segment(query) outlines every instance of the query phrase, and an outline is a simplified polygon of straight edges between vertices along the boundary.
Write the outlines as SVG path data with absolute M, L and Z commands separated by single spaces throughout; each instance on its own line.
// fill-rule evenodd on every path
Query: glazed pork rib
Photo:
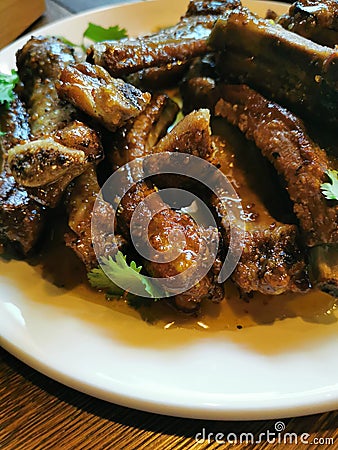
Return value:
M 197 225 L 189 215 L 173 210 L 157 198 L 154 202 L 158 202 L 163 209 L 152 217 L 149 227 L 148 234 L 151 243 L 157 251 L 169 250 L 170 245 L 169 236 L 174 231 L 183 233 L 186 240 L 186 247 L 179 257 L 170 262 L 160 263 L 145 260 L 144 264 L 148 273 L 155 277 L 161 277 L 165 278 L 183 273 L 190 267 L 194 265 L 198 252 L 205 245 L 205 239 L 210 238 L 210 232 Z M 166 134 L 154 148 L 153 146 L 164 133 L 169 123 L 173 121 L 177 112 L 176 107 L 171 106 L 171 100 L 160 94 L 155 96 L 144 112 L 124 131 L 120 129 L 115 143 L 116 147 L 112 154 L 112 160 L 115 166 L 149 154 L 157 147 L 161 146 L 162 140 L 168 139 Z M 176 308 L 186 312 L 193 312 L 198 309 L 202 300 L 208 298 L 214 301 L 220 301 L 223 295 L 222 290 L 214 281 L 214 275 L 209 272 L 201 281 L 186 292 L 175 296 L 172 301 Z M 125 238 L 129 241 L 130 225 L 131 217 L 137 206 L 149 196 L 157 191 L 151 182 L 142 181 L 137 183 L 122 199 L 117 218 L 119 228 Z M 143 215 L 152 214 L 145 205 Z M 160 119 L 164 109 L 167 111 L 165 119 Z M 188 277 L 183 285 L 189 282 Z M 169 102 L 166 109 L 164 103 Z
M 29 139 L 30 133 L 30 129 L 28 123 L 28 115 L 21 100 L 15 94 L 15 99 L 7 109 L 2 112 L 1 117 L 1 130 L 5 133 L 0 139 L 0 145 L 2 153 L 0 156 L 0 162 L 3 158 L 0 176 L 0 241 L 1 245 L 14 244 L 22 253 L 26 254 L 33 248 L 39 237 L 45 221 L 46 215 L 46 209 L 29 197 L 26 189 L 18 184 L 9 172 L 6 160 L 7 154 L 10 148 Z
M 24 85 L 23 95 L 28 108 L 31 135 L 29 141 L 13 146 L 8 152 L 8 165 L 12 174 L 18 183 L 24 186 L 32 197 L 42 204 L 53 207 L 57 205 L 66 187 L 72 179 L 84 171 L 90 164 L 101 159 L 103 155 L 99 137 L 95 131 L 79 121 L 74 121 L 76 114 L 75 107 L 59 99 L 56 88 L 56 83 L 63 68 L 75 61 L 72 49 L 55 37 L 32 37 L 17 54 L 17 63 L 19 76 Z
M 24 254 L 30 252 L 36 243 L 41 233 L 46 217 L 46 209 L 31 199 L 24 187 L 18 185 L 13 177 L 4 169 L 0 174 L 0 247 L 11 244 Z
M 321 184 L 326 181 L 326 170 L 334 168 L 326 153 L 309 138 L 302 122 L 285 109 L 265 98 L 253 90 L 244 85 L 229 85 L 222 88 L 222 98 L 215 107 L 216 114 L 226 118 L 229 122 L 239 127 L 248 139 L 253 140 L 262 153 L 274 166 L 285 181 L 289 195 L 294 205 L 294 211 L 298 218 L 301 230 L 306 244 L 310 247 L 324 246 L 326 250 L 327 265 L 330 266 L 330 253 L 333 260 L 338 250 L 338 206 L 337 201 L 327 200 L 321 192 Z M 336 295 L 338 294 L 338 273 L 330 273 L 330 287 L 326 285 L 326 289 Z M 321 259 L 324 253 L 320 252 Z
M 67 45 L 57 38 L 53 37 L 41 37 L 33 37 L 18 51 L 16 56 L 18 72 L 19 77 L 24 86 L 23 93 L 23 97 L 28 109 L 30 120 L 31 134 L 36 138 L 40 138 L 60 129 L 64 126 L 69 124 L 73 118 L 75 113 L 74 108 L 70 105 L 60 100 L 57 94 L 55 84 L 59 77 L 63 68 L 69 64 L 75 62 L 74 49 Z
M 149 93 L 144 93 L 132 85 L 121 80 L 112 78 L 104 68 L 96 65 L 95 66 L 88 63 L 82 63 L 75 65 L 70 65 L 63 69 L 60 76 L 60 80 L 57 86 L 60 97 L 66 100 L 80 109 L 95 119 L 109 130 L 113 131 L 122 126 L 129 120 L 134 118 L 141 113 L 149 102 L 151 97 Z
M 217 1 L 208 0 L 203 2 L 191 2 L 186 15 L 175 26 L 164 29 L 155 34 L 134 39 L 127 39 L 119 41 L 110 41 L 93 44 L 88 50 L 87 61 L 101 66 L 107 69 L 110 74 L 115 77 L 121 77 L 145 69 L 164 66 L 178 62 L 183 63 L 198 55 L 206 53 L 209 47 L 207 41 L 214 23 L 220 15 L 237 6 L 241 2 L 229 0 Z
M 181 80 L 190 64 L 190 58 L 184 61 L 178 60 L 172 61 L 159 67 L 152 67 L 140 70 L 127 76 L 126 80 L 135 85 L 144 89 L 153 90 L 158 90 L 176 85 Z M 222 0 L 218 1 L 214 0 L 205 0 L 203 1 L 190 1 L 187 12 L 184 17 L 186 18 L 195 16 L 212 16 L 219 17 L 228 10 L 233 9 L 241 5 L 240 0 Z
M 199 154 L 222 171 L 232 183 L 242 200 L 246 230 L 242 256 L 231 278 L 243 292 L 248 293 L 257 291 L 265 294 L 276 295 L 286 292 L 306 292 L 309 288 L 309 283 L 305 259 L 297 227 L 292 222 L 294 218 L 290 216 L 288 199 L 271 169 L 273 170 L 254 145 L 244 139 L 238 131 L 222 120 L 213 118 L 212 125 L 214 136 L 212 148 Z M 221 95 L 222 85 L 210 77 L 200 76 L 192 77 L 185 81 L 181 87 L 185 110 L 189 111 L 195 107 L 208 107 L 213 115 L 215 106 Z M 229 225 L 236 226 L 236 222 L 229 224 L 226 204 L 213 196 L 211 202 L 217 213 L 224 241 L 228 243 Z M 202 62 L 196 62 L 192 72 L 195 76 L 206 74 Z M 279 198 L 277 209 L 274 198 Z
M 326 180 L 326 171 L 332 167 L 325 151 L 319 148 L 309 137 L 302 122 L 287 110 L 268 100 L 253 90 L 244 85 L 227 85 L 222 87 L 222 98 L 215 107 L 216 114 L 226 118 L 232 124 L 238 126 L 248 139 L 253 140 L 263 153 L 283 177 L 286 182 L 289 195 L 294 204 L 294 210 L 299 220 L 306 244 L 310 247 L 323 244 L 332 244 L 338 242 L 338 206 L 333 202 L 328 201 L 322 193 L 320 187 Z
M 286 29 L 307 38 L 324 46 L 333 47 L 338 43 L 338 4 L 336 0 L 298 0 L 291 5 L 288 13 L 283 15 L 278 19 L 278 23 Z
M 241 0 L 190 0 L 187 11 L 185 17 L 195 16 L 212 15 L 222 15 L 224 12 L 235 8 L 241 6 Z
M 146 107 L 145 111 L 128 124 L 117 131 L 114 135 L 113 144 L 107 153 L 107 157 L 114 170 L 135 159 L 151 153 L 153 148 L 164 135 L 169 126 L 172 124 L 179 110 L 179 106 L 165 94 L 154 94 L 151 101 Z
M 189 268 L 193 268 L 196 263 L 198 254 L 206 248 L 206 243 L 212 238 L 212 232 L 197 225 L 192 218 L 188 215 L 170 208 L 165 203 L 161 203 L 162 210 L 153 216 L 150 209 L 143 207 L 143 216 L 152 215 L 148 230 L 149 241 L 154 249 L 159 252 L 168 251 L 172 248 L 170 242 L 170 235 L 175 232 L 182 232 L 185 238 L 184 250 L 173 261 L 160 263 L 144 260 L 144 264 L 148 273 L 155 278 L 168 278 L 183 274 L 185 275 L 182 285 L 183 289 L 191 283 L 190 277 L 186 274 Z M 189 313 L 194 312 L 199 309 L 202 300 L 209 299 L 215 302 L 221 301 L 223 297 L 222 288 L 215 283 L 213 274 L 210 272 L 192 287 L 180 294 L 174 296 L 172 302 L 177 309 Z M 124 237 L 127 229 L 129 234 L 130 219 L 137 206 L 149 196 L 157 191 L 152 185 L 142 182 L 136 184 L 134 188 L 125 195 L 121 202 L 122 208 L 118 218 L 118 222 L 124 231 Z M 153 202 L 149 205 L 152 209 L 155 206 Z
M 304 250 L 301 244 L 297 226 L 283 222 L 288 216 L 287 202 L 283 197 L 283 193 L 269 165 L 260 154 L 258 149 L 252 144 L 247 141 L 234 129 L 228 124 L 215 120 L 214 132 L 220 131 L 223 135 L 214 137 L 214 152 L 207 159 L 224 173 L 235 188 L 242 201 L 243 211 L 243 219 L 246 223 L 242 256 L 232 275 L 232 279 L 244 293 L 259 292 L 270 295 L 277 295 L 287 292 L 306 292 L 310 287 L 304 255 Z M 228 227 L 237 225 L 231 222 L 227 213 L 227 205 L 220 199 L 213 198 L 212 202 L 217 212 L 221 226 L 224 243 L 228 242 Z M 278 207 L 275 202 L 275 198 L 279 198 Z
M 133 119 L 145 109 L 150 100 L 150 94 L 142 92 L 136 88 L 121 80 L 113 79 L 103 68 L 85 63 L 65 67 L 61 73 L 57 88 L 61 97 L 67 100 L 76 107 L 95 119 L 109 130 L 114 131 Z M 114 256 L 126 243 L 122 236 L 112 233 L 111 224 L 114 218 L 114 212 L 111 205 L 103 200 L 99 195 L 100 190 L 95 169 L 93 165 L 75 180 L 69 190 L 70 194 L 67 203 L 67 207 L 69 214 L 69 225 L 70 231 L 66 233 L 65 238 L 66 245 L 72 248 L 84 263 L 88 271 L 98 264 L 92 243 L 91 224 L 94 205 L 96 201 L 96 222 L 104 232 L 95 246 L 103 257 Z M 110 132 L 108 140 L 113 140 Z
M 109 256 L 113 257 L 119 249 L 121 250 L 126 243 L 122 236 L 112 233 L 111 228 L 111 224 L 114 219 L 113 207 L 99 196 L 100 191 L 100 187 L 98 183 L 95 167 L 92 166 L 73 181 L 68 188 L 66 204 L 69 215 L 68 224 L 70 229 L 65 235 L 65 242 L 67 246 L 71 248 L 82 261 L 88 272 L 99 264 L 98 263 L 92 242 L 92 233 L 91 222 L 93 214 L 93 209 L 95 204 L 96 219 L 102 224 L 101 229 L 106 231 L 100 235 L 100 238 L 96 244 L 101 256 L 107 257 Z M 108 225 L 105 230 L 104 225 Z
M 218 60 L 217 69 L 227 83 L 245 83 L 299 115 L 313 121 L 324 122 L 334 128 L 338 125 L 338 51 L 315 43 L 256 16 L 243 7 L 230 12 L 227 16 L 219 19 L 216 23 L 210 36 L 209 43 L 211 47 L 218 51 Z
M 28 141 L 30 137 L 29 117 L 24 104 L 15 91 L 14 94 L 14 99 L 8 107 L 2 106 L 0 108 L 0 125 L 2 133 L 0 139 L 2 158 L 6 159 L 9 150 L 14 146 Z

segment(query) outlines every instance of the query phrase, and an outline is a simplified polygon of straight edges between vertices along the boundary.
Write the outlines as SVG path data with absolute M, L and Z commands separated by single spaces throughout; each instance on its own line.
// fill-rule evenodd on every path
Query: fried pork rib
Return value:
M 149 102 L 151 97 L 149 93 L 144 93 L 132 85 L 121 80 L 112 78 L 104 68 L 86 63 L 68 66 L 61 72 L 60 81 L 57 86 L 58 92 L 61 97 L 69 102 L 103 124 L 108 130 L 113 131 L 122 126 L 129 120 L 141 113 Z
M 290 6 L 289 12 L 279 18 L 278 23 L 287 29 L 322 45 L 333 47 L 338 43 L 338 4 L 336 0 L 322 0 L 318 1 L 310 0 L 298 0 Z
M 240 0 L 196 0 L 192 0 L 189 4 L 185 17 L 204 15 L 222 15 L 225 11 L 233 9 L 242 5 Z
M 143 113 L 115 133 L 112 147 L 107 156 L 114 170 L 135 159 L 152 153 L 152 149 L 165 134 L 167 129 L 173 122 L 179 110 L 178 105 L 165 94 L 154 94 L 151 101 L 146 107 Z
M 239 127 L 248 139 L 252 139 L 286 181 L 288 192 L 294 204 L 294 211 L 298 218 L 307 246 L 312 247 L 316 245 L 335 243 L 338 241 L 338 206 L 333 202 L 326 200 L 321 191 L 320 187 L 326 180 L 326 171 L 332 167 L 324 150 L 320 149 L 309 137 L 301 121 L 285 109 L 276 104 L 271 102 L 253 90 L 244 85 L 229 85 L 222 88 L 222 98 L 215 107 L 216 114 L 226 118 L 233 124 Z
M 336 201 L 327 200 L 322 193 L 320 188 L 322 183 L 326 181 L 326 171 L 333 167 L 325 151 L 321 149 L 309 138 L 302 122 L 286 110 L 278 105 L 267 100 L 259 94 L 244 85 L 222 87 L 222 99 L 218 102 L 215 108 L 217 114 L 227 118 L 232 124 L 237 125 L 247 138 L 253 140 L 260 149 L 262 153 L 274 166 L 285 181 L 289 195 L 294 205 L 294 211 L 299 220 L 301 230 L 306 243 L 310 247 L 324 247 L 322 251 L 315 250 L 319 258 L 312 258 L 313 265 L 312 269 L 314 273 L 319 272 L 320 279 L 324 276 L 323 271 L 329 272 L 325 269 L 324 259 L 331 269 L 326 290 L 338 296 L 338 272 L 336 263 L 333 268 L 331 262 L 335 260 L 337 252 L 338 232 L 338 205 Z M 313 267 L 316 260 L 321 267 Z
M 103 42 L 92 45 L 88 50 L 87 61 L 105 67 L 112 76 L 119 77 L 128 75 L 141 70 L 153 67 L 159 67 L 178 62 L 184 62 L 196 56 L 206 53 L 208 49 L 207 39 L 217 18 L 228 10 L 238 5 L 238 2 L 230 1 L 211 1 L 201 2 L 191 2 L 188 11 L 187 16 L 183 17 L 177 25 L 162 30 L 156 34 L 139 38 Z
M 199 255 L 206 247 L 206 243 L 210 235 L 206 230 L 198 226 L 190 216 L 174 210 L 162 203 L 163 210 L 153 216 L 151 209 L 154 205 L 147 206 L 143 206 L 143 215 L 151 217 L 148 230 L 148 235 L 149 241 L 153 248 L 158 252 L 170 251 L 172 247 L 170 240 L 171 234 L 180 232 L 184 235 L 185 243 L 183 251 L 181 251 L 179 256 L 172 261 L 161 263 L 145 260 L 144 264 L 148 273 L 155 278 L 167 278 L 176 276 L 182 274 L 186 276 L 181 283 L 183 289 L 191 283 L 187 270 L 195 266 Z M 200 302 L 204 299 L 211 299 L 215 302 L 222 300 L 222 291 L 215 286 L 212 274 L 208 274 L 190 289 L 174 297 L 174 305 L 179 309 L 186 312 L 191 312 L 196 310 L 200 306 Z M 155 188 L 143 182 L 139 182 L 124 196 L 121 202 L 121 212 L 118 218 L 125 236 L 129 231 L 131 218 L 138 205 L 142 202 L 150 195 L 156 192 Z M 157 197 L 153 202 L 160 202 Z
M 294 112 L 311 120 L 324 122 L 333 127 L 337 127 L 338 121 L 338 51 L 315 43 L 256 16 L 246 9 L 242 8 L 230 12 L 226 18 L 222 17 L 216 23 L 210 36 L 209 43 L 215 50 L 219 51 L 217 68 L 224 80 L 230 83 L 245 83 Z
M 94 162 L 99 155 L 101 159 L 102 149 L 97 133 L 89 128 L 84 124 L 78 121 L 74 121 L 69 125 L 47 137 L 20 144 L 9 150 L 8 155 L 8 161 L 12 172 L 19 183 L 27 187 L 37 187 L 47 185 L 57 180 L 60 186 L 66 187 L 70 180 L 82 172 L 85 165 Z M 68 179 L 68 183 L 64 185 L 64 179 Z
M 46 210 L 29 197 L 27 191 L 24 187 L 19 186 L 9 171 L 6 160 L 7 154 L 10 148 L 14 145 L 24 142 L 29 139 L 30 131 L 28 123 L 28 115 L 20 99 L 15 94 L 15 99 L 7 109 L 2 112 L 1 117 L 1 130 L 5 133 L 0 139 L 0 145 L 2 153 L 1 161 L 3 159 L 0 177 L 0 245 L 14 244 L 22 253 L 26 254 L 31 250 L 37 241 L 44 224 L 46 216 Z
M 27 192 L 23 187 L 18 185 L 12 176 L 4 169 L 0 174 L 0 245 L 14 244 L 20 252 L 27 254 L 33 248 L 39 237 L 45 221 L 46 215 L 45 209 L 30 198 Z
M 167 135 L 163 137 L 153 149 L 153 153 L 174 152 L 186 153 L 204 158 L 206 152 L 208 152 L 210 147 L 210 136 L 211 132 L 210 127 L 210 114 L 208 110 L 204 109 L 200 109 L 200 110 L 192 112 L 186 116 L 179 122 L 175 126 Z
M 214 164 L 224 173 L 235 188 L 242 201 L 243 211 L 242 219 L 246 222 L 245 234 L 241 258 L 232 275 L 232 279 L 243 292 L 247 293 L 259 291 L 264 294 L 277 295 L 287 292 L 305 292 L 310 288 L 304 255 L 304 251 L 300 243 L 298 230 L 296 225 L 281 222 L 288 215 L 287 208 L 283 208 L 283 192 L 279 187 L 276 179 L 256 147 L 247 142 L 225 123 L 220 123 L 218 128 L 222 131 L 222 137 L 217 136 L 214 140 L 214 153 L 207 159 Z M 228 242 L 228 234 L 229 226 L 236 226 L 227 215 L 227 205 L 220 199 L 213 198 L 212 202 L 217 212 L 222 229 L 224 242 Z M 273 202 L 277 196 L 280 200 L 278 206 Z M 271 209 L 276 217 L 271 214 Z
M 144 89 L 153 90 L 157 90 L 174 86 L 181 80 L 189 66 L 190 58 L 186 60 L 170 60 L 170 62 L 159 67 L 152 67 L 132 73 L 126 77 L 127 81 Z M 222 0 L 218 1 L 210 0 L 206 0 L 202 1 L 190 1 L 185 17 L 208 16 L 218 17 L 228 10 L 233 9 L 241 4 L 239 0 Z
M 293 218 L 289 211 L 290 205 L 286 194 L 280 186 L 269 164 L 260 154 L 258 149 L 247 141 L 226 122 L 213 119 L 213 130 L 215 134 L 211 148 L 207 152 L 208 144 L 204 144 L 204 151 L 199 155 L 216 166 L 224 173 L 233 185 L 242 200 L 246 230 L 242 256 L 233 274 L 232 278 L 244 293 L 258 291 L 265 294 L 276 295 L 286 292 L 306 292 L 309 288 L 309 283 L 303 249 L 300 243 L 297 227 L 291 223 Z M 195 107 L 207 106 L 213 113 L 215 105 L 221 94 L 221 86 L 210 77 L 196 77 L 188 80 L 183 84 L 182 91 L 185 100 L 184 109 L 189 110 Z M 229 223 L 226 203 L 212 196 L 211 202 L 216 210 L 221 228 L 224 242 L 228 242 L 229 226 L 236 227 L 236 223 Z M 279 198 L 278 208 L 274 198 Z M 195 75 L 201 72 L 194 70 Z
M 181 81 L 179 86 L 183 104 L 182 107 L 184 114 L 188 114 L 195 109 L 203 108 L 207 108 L 212 112 L 216 103 L 220 96 L 218 89 L 218 83 L 216 82 L 215 59 L 215 54 L 208 54 L 201 58 L 195 58 L 192 62 L 185 76 Z
M 60 76 L 61 72 L 68 64 L 75 63 L 74 50 L 70 47 L 55 37 L 32 37 L 16 55 L 19 78 L 22 82 L 24 86 L 23 94 L 25 102 L 27 105 L 30 118 L 30 124 L 32 136 L 37 139 L 50 134 L 62 128 L 70 123 L 75 114 L 74 108 L 70 105 L 60 100 L 57 93 L 55 85 Z
M 8 151 L 14 146 L 28 141 L 30 136 L 29 117 L 25 106 L 16 93 L 14 93 L 14 98 L 9 107 L 2 106 L 0 110 L 0 128 L 2 132 L 2 136 L 0 136 L 0 144 L 3 158 L 6 159 Z
M 100 228 L 102 232 L 96 245 L 101 257 L 114 256 L 118 250 L 122 248 L 125 243 L 124 239 L 120 236 L 112 233 L 111 228 L 111 224 L 114 220 L 114 212 L 112 206 L 99 197 L 100 187 L 98 183 L 95 167 L 91 166 L 89 169 L 73 181 L 72 185 L 68 188 L 67 209 L 69 213 L 68 223 L 70 231 L 65 234 L 65 244 L 72 249 L 83 262 L 88 271 L 92 269 L 98 265 L 92 242 L 91 223 L 94 205 L 97 223 L 101 224 Z
M 25 187 L 30 196 L 43 205 L 56 206 L 69 182 L 88 168 L 90 164 L 101 159 L 103 154 L 99 138 L 96 132 L 83 123 L 75 120 L 76 113 L 73 106 L 59 99 L 55 84 L 62 71 L 68 64 L 75 62 L 73 50 L 56 38 L 51 37 L 45 38 L 39 37 L 30 39 L 17 54 L 18 73 L 24 85 L 24 97 L 28 108 L 31 133 L 30 139 L 13 147 L 9 150 L 7 159 L 9 168 L 16 181 Z
M 190 216 L 174 210 L 162 202 L 157 197 L 156 201 L 161 203 L 163 210 L 152 217 L 148 231 L 148 237 L 155 250 L 160 252 L 167 251 L 171 245 L 169 239 L 170 234 L 174 232 L 182 232 L 186 240 L 184 251 L 174 261 L 160 264 L 150 261 L 143 261 L 148 273 L 155 277 L 168 277 L 183 273 L 190 267 L 194 267 L 198 256 L 198 250 L 205 247 L 206 238 L 210 238 L 210 233 L 196 224 Z M 150 154 L 156 149 L 164 148 L 162 141 L 168 142 L 168 134 L 156 143 L 165 132 L 167 127 L 174 119 L 178 108 L 165 96 L 160 94 L 155 96 L 144 112 L 132 123 L 126 128 L 118 133 L 115 143 L 115 148 L 110 157 L 116 167 L 140 157 Z M 215 301 L 220 301 L 222 297 L 222 290 L 214 282 L 214 275 L 210 273 L 201 280 L 201 281 L 186 292 L 175 296 L 173 300 L 174 305 L 179 309 L 186 312 L 193 312 L 199 307 L 202 299 L 209 298 Z M 156 188 L 149 182 L 138 182 L 122 199 L 118 217 L 118 225 L 124 237 L 129 240 L 131 218 L 137 206 L 151 194 L 157 192 Z M 144 214 L 151 214 L 145 205 Z M 193 146 L 194 142 L 190 134 L 190 144 Z M 190 282 L 187 278 L 182 287 Z M 179 137 L 176 133 L 177 142 L 180 142 Z M 165 149 L 170 150 L 166 144 Z M 170 151 L 175 151 L 172 147 Z M 169 134 L 173 133 L 173 129 Z

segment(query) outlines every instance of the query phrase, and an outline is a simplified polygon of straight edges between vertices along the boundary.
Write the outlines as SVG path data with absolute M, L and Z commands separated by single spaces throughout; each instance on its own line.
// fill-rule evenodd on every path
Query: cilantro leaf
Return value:
M 14 98 L 13 91 L 14 87 L 15 87 L 19 80 L 17 72 L 13 70 L 12 69 L 11 74 L 6 74 L 0 73 L 0 104 L 5 103 L 11 103 Z
M 6 136 L 6 133 L 0 130 L 0 137 L 4 136 L 5 134 Z
M 330 182 L 321 184 L 321 188 L 322 192 L 326 199 L 331 200 L 338 200 L 338 171 L 336 170 L 327 170 L 326 173 L 329 178 L 330 178 Z
M 91 23 L 89 23 L 87 28 L 82 36 L 86 37 L 95 42 L 98 42 L 106 40 L 119 40 L 128 37 L 126 29 L 122 28 L 122 30 L 118 25 L 111 27 L 107 28 Z
M 70 46 L 73 47 L 82 47 L 79 45 L 74 43 L 66 38 L 62 36 L 57 36 L 57 38 L 65 44 Z
M 143 292 L 145 297 L 160 298 L 160 291 L 153 283 L 140 273 L 142 266 L 137 267 L 136 263 L 133 261 L 128 265 L 125 255 L 119 251 L 116 255 L 114 260 L 112 257 L 103 257 L 100 262 L 100 267 L 93 269 L 87 274 L 89 282 L 94 288 L 107 290 L 110 295 L 120 295 L 122 291 L 111 279 L 116 279 L 123 280 L 123 284 L 128 286 L 127 291 L 130 290 L 133 292 Z

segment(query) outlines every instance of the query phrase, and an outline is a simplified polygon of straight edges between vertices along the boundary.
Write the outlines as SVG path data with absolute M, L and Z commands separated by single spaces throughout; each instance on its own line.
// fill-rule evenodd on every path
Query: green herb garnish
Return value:
M 82 48 L 85 53 L 86 47 L 84 44 L 84 38 L 88 38 L 94 42 L 99 42 L 105 40 L 119 40 L 128 37 L 126 30 L 127 29 L 121 28 L 117 25 L 112 27 L 106 28 L 89 22 L 87 29 L 84 31 L 81 44 L 76 44 L 66 38 L 62 36 L 57 36 L 61 41 L 67 45 L 74 47 Z
M 338 200 L 338 171 L 336 170 L 327 170 L 326 173 L 329 178 L 330 178 L 330 182 L 321 184 L 321 188 L 322 192 L 326 199 L 331 200 Z
M 114 260 L 112 257 L 103 257 L 100 261 L 100 267 L 93 269 L 87 274 L 90 285 L 97 289 L 106 291 L 108 296 L 120 295 L 124 292 L 111 279 L 117 279 L 123 281 L 123 284 L 128 287 L 125 291 L 139 292 L 143 292 L 145 297 L 160 298 L 160 292 L 156 286 L 143 275 L 140 273 L 142 266 L 137 267 L 136 263 L 133 261 L 128 265 L 125 255 L 119 251 L 116 255 Z
M 88 26 L 83 35 L 83 36 L 95 42 L 98 42 L 106 40 L 119 40 L 128 37 L 126 29 L 118 27 L 118 25 L 107 28 L 91 23 L 90 22 Z
M 6 74 L 0 73 L 0 104 L 4 104 L 4 103 L 8 104 L 12 102 L 14 98 L 14 93 L 13 91 L 15 87 L 19 80 L 18 74 L 15 70 L 11 70 L 11 74 Z

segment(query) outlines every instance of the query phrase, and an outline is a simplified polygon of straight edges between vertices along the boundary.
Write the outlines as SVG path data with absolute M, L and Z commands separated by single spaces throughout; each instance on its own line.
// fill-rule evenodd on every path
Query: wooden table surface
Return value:
M 39 373 L 21 362 L 4 350 L 0 350 L 1 363 L 0 368 L 1 383 L 0 388 L 1 407 L 0 412 L 0 450 L 8 450 L 53 449 L 57 450 L 70 449 L 190 449 L 220 448 L 253 449 L 277 448 L 300 449 L 331 449 L 338 448 L 338 412 L 334 412 L 290 419 L 280 419 L 286 426 L 285 432 L 296 433 L 298 442 L 288 443 L 272 443 L 265 437 L 262 443 L 247 444 L 219 443 L 214 439 L 196 442 L 196 435 L 204 429 L 215 437 L 217 433 L 229 434 L 238 436 L 242 433 L 252 433 L 257 439 L 260 433 L 274 432 L 276 420 L 241 422 L 193 420 L 162 416 L 138 411 L 102 401 L 68 388 Z M 88 6 L 91 0 L 63 0 L 55 1 L 46 0 L 46 14 L 35 23 L 32 29 L 55 20 L 65 17 Z M 99 4 L 108 4 L 110 0 L 101 0 Z M 309 443 L 302 443 L 300 438 L 306 439 Z M 94 7 L 98 2 L 92 1 Z

